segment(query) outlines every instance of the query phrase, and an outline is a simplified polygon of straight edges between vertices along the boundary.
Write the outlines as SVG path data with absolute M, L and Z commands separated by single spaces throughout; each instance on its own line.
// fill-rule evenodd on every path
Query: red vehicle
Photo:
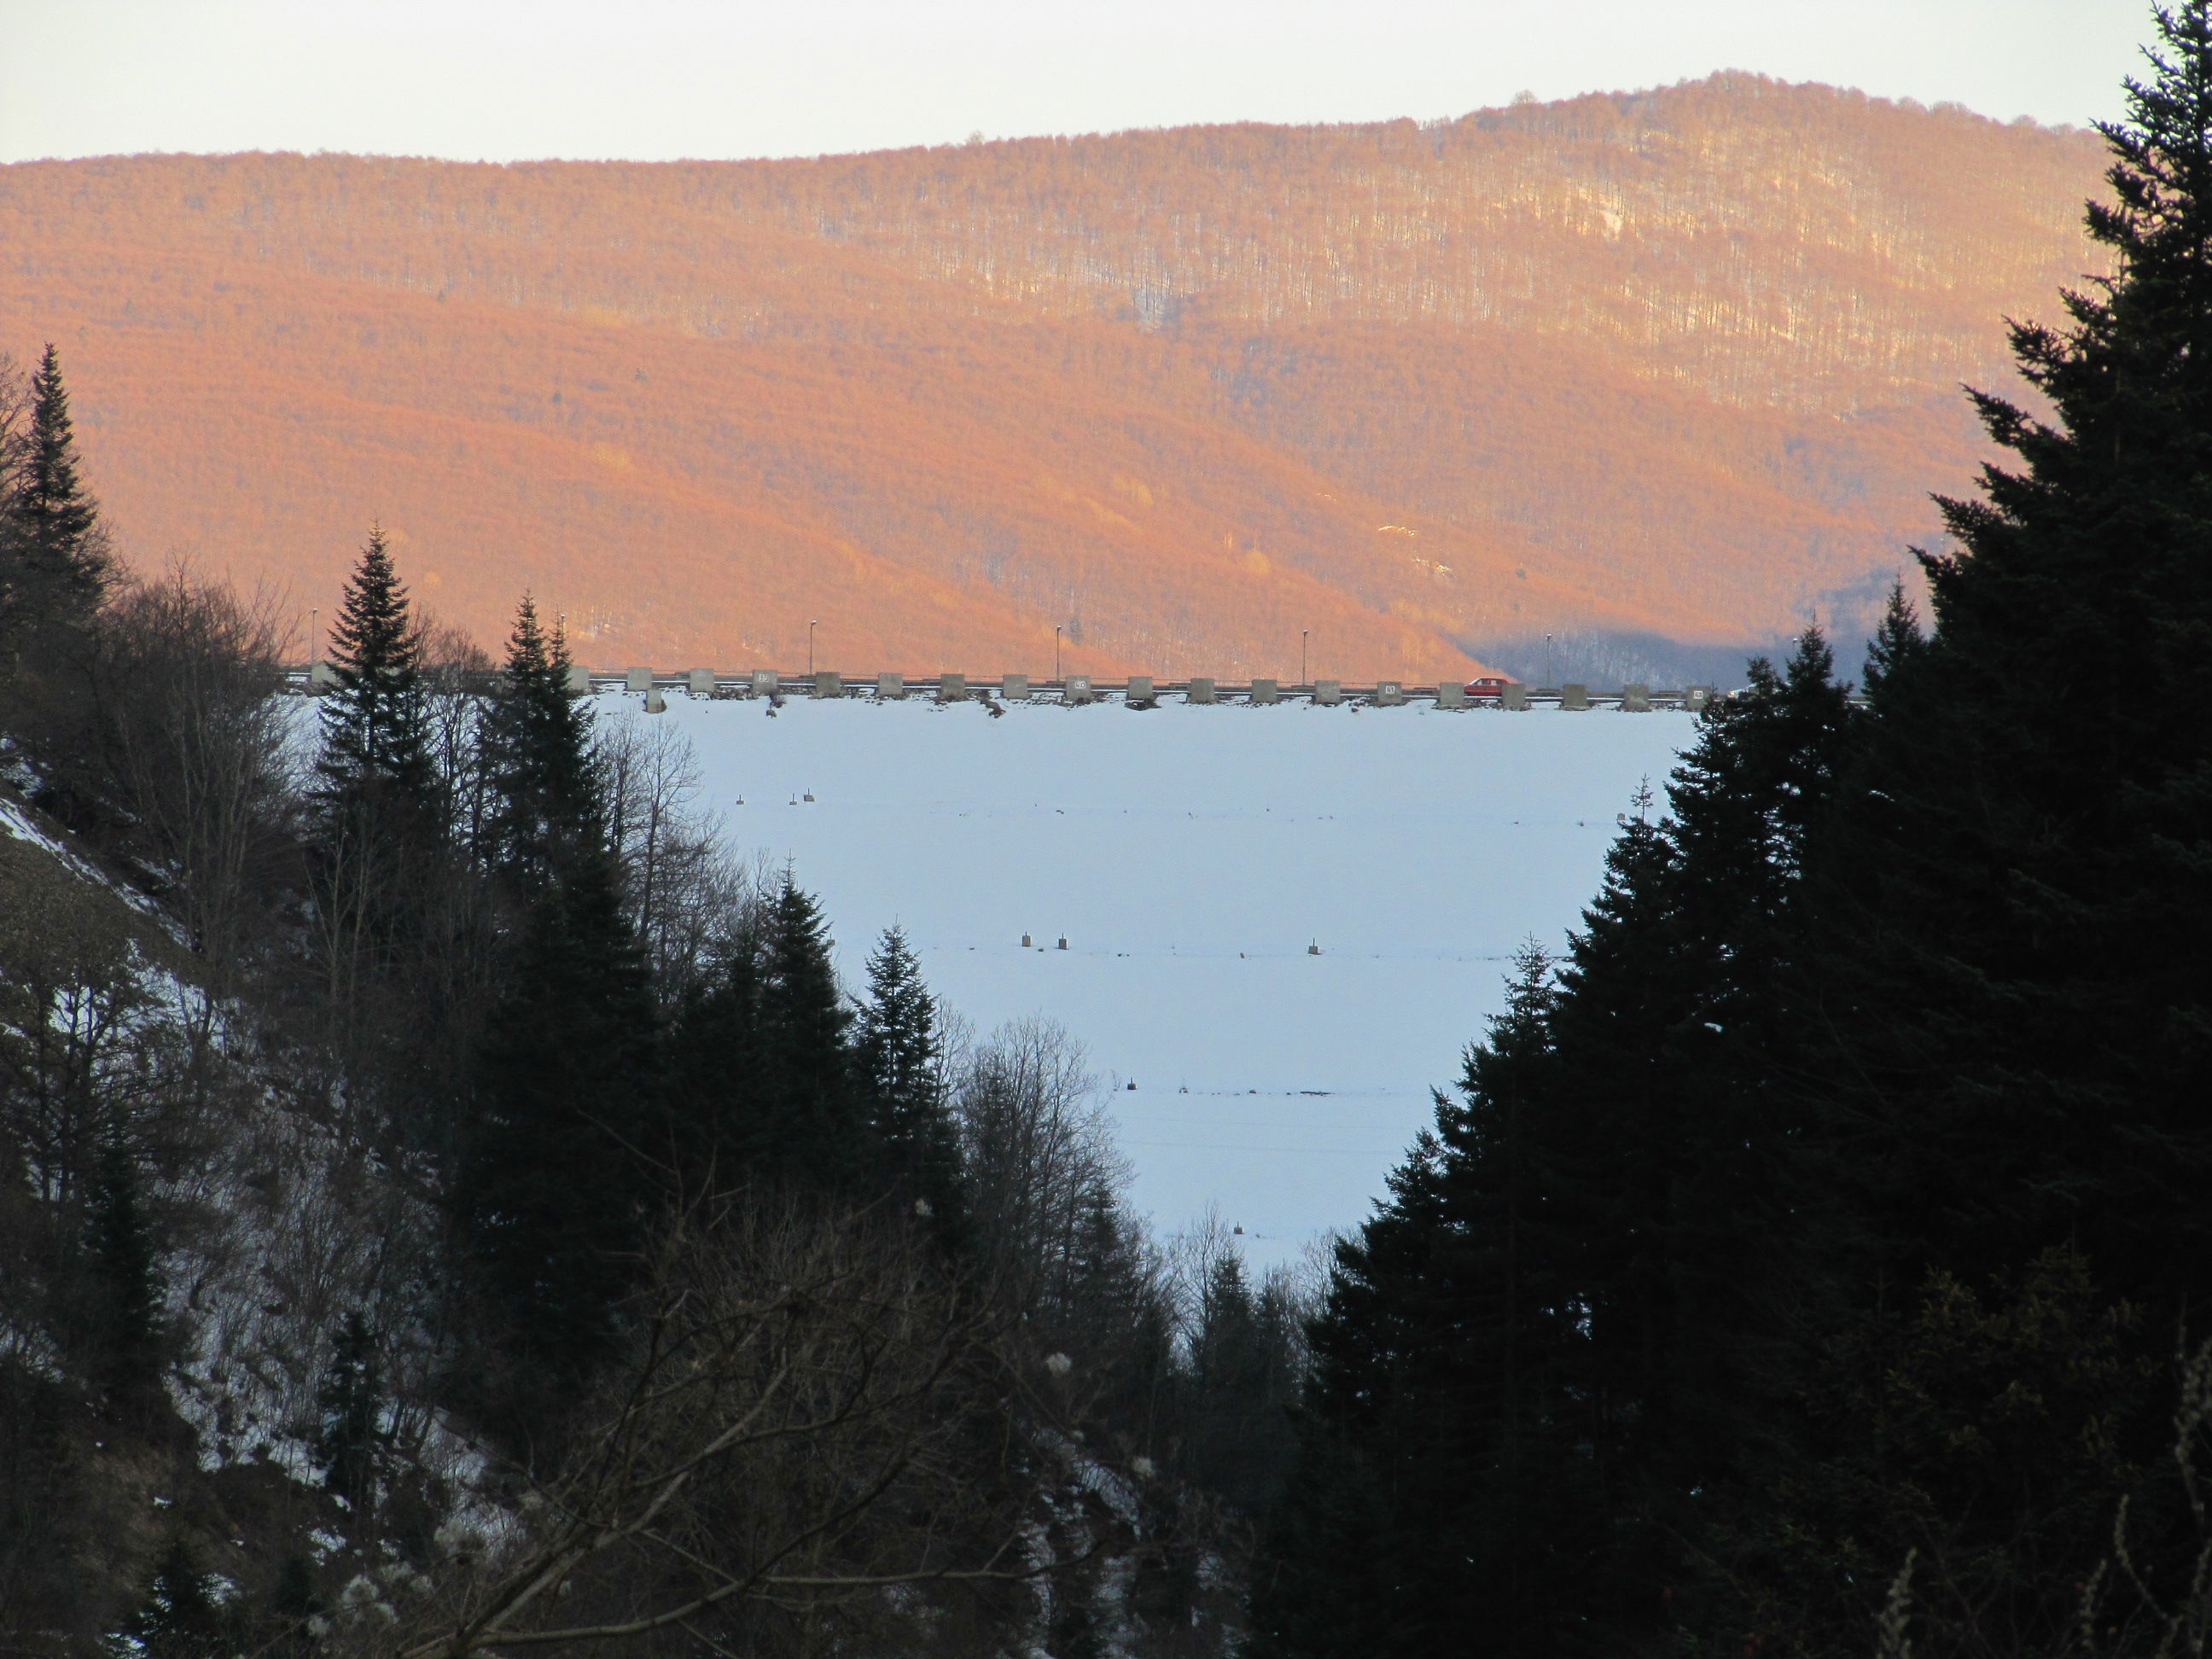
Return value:
M 1501 698 L 1510 682 L 1502 678 L 1486 677 L 1474 679 L 1467 683 L 1464 688 L 1466 696 L 1473 700 Z

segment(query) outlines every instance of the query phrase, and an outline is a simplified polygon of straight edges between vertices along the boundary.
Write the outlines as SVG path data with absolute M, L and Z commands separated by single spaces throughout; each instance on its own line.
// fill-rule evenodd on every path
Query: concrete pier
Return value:
M 1254 704 L 1274 704 L 1279 701 L 1279 689 L 1278 681 L 1269 678 L 1252 680 L 1249 686 L 1249 701 Z
M 650 690 L 653 682 L 653 673 L 650 667 L 631 667 L 625 671 L 625 690 L 631 692 L 642 693 Z
M 1186 701 L 1193 704 L 1212 705 L 1216 700 L 1214 679 L 1207 677 L 1194 677 L 1187 683 Z
M 939 674 L 937 701 L 948 703 L 967 701 L 969 694 L 965 674 L 947 672 Z
M 1088 704 L 1094 700 L 1091 678 L 1088 676 L 1069 676 L 1063 682 L 1063 702 L 1071 704 Z
M 1331 679 L 1313 682 L 1311 700 L 1318 706 L 1333 706 L 1342 702 L 1342 689 L 1340 681 Z
M 843 692 L 842 674 L 829 671 L 818 671 L 812 675 L 810 696 L 815 698 L 824 699 L 842 698 Z
M 888 701 L 902 700 L 906 694 L 904 678 L 901 673 L 884 672 L 878 675 L 876 696 L 880 699 Z
M 1559 707 L 1565 710 L 1587 710 L 1591 707 L 1587 686 L 1580 684 L 1567 684 L 1561 688 Z
M 1652 705 L 1648 684 L 1631 684 L 1625 687 L 1620 706 L 1623 712 L 1650 712 Z
M 1004 700 L 1016 702 L 1028 701 L 1030 696 L 1030 677 L 1024 673 L 1009 673 L 1002 677 L 1000 695 Z
M 1152 701 L 1155 697 L 1153 676 L 1146 675 L 1133 675 L 1127 679 L 1125 697 L 1127 702 L 1132 703 Z
M 1373 701 L 1376 706 L 1388 707 L 1401 706 L 1406 700 L 1402 682 L 1384 680 L 1376 684 Z

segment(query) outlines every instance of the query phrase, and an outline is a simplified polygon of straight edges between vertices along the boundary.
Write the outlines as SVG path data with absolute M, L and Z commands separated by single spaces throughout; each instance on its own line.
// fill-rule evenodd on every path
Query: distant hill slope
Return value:
M 812 618 L 826 666 L 1039 670 L 1063 625 L 1073 668 L 1289 674 L 1309 629 L 1316 673 L 1430 677 L 1471 670 L 1486 643 L 1546 631 L 1644 631 L 1691 642 L 1765 638 L 1818 616 L 1853 629 L 1913 541 L 1936 532 L 1927 491 L 1966 488 L 1983 450 L 1956 387 L 2008 382 L 2001 318 L 2049 314 L 2091 262 L 2077 221 L 2102 163 L 2095 137 L 1733 75 L 1662 91 L 1482 112 L 1451 124 L 1185 129 L 768 163 L 477 165 L 338 156 L 150 157 L 0 167 L 0 345 L 63 347 L 94 479 L 142 562 L 182 552 L 327 610 L 352 548 L 380 520 L 427 601 L 491 640 L 526 585 L 568 617 L 588 660 L 729 666 L 799 661 Z

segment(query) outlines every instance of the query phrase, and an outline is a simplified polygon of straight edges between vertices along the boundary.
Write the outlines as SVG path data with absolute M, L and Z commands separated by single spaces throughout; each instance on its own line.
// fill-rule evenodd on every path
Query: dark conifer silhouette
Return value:
M 870 1138 L 880 1150 L 883 1170 L 896 1192 L 923 1205 L 939 1237 L 957 1243 L 963 1229 L 965 1211 L 957 1133 L 950 1115 L 936 1006 L 902 930 L 888 929 L 868 964 L 869 984 L 859 1015 L 852 1048 Z
M 93 1372 L 111 1400 L 133 1417 L 143 1415 L 159 1401 L 165 1354 L 162 1278 L 158 1242 L 145 1208 L 137 1155 L 126 1130 L 118 1126 L 103 1135 L 86 1203 L 84 1246 L 94 1311 L 86 1323 L 93 1340 Z

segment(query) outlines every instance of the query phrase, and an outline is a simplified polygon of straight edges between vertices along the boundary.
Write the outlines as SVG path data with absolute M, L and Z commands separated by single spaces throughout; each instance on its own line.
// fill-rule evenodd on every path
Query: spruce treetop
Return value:
M 326 801 L 387 789 L 427 799 L 434 787 L 434 773 L 427 745 L 422 637 L 412 615 L 409 597 L 394 568 L 383 532 L 374 529 L 350 579 L 331 638 L 334 687 L 321 706 L 323 753 L 319 764 Z

